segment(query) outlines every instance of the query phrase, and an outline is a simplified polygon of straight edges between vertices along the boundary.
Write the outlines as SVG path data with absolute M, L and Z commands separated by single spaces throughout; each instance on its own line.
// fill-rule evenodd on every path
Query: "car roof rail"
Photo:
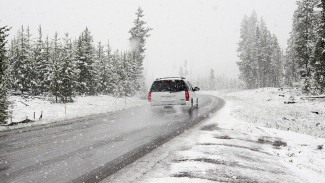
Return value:
M 185 79 L 185 77 L 164 77 L 162 78 L 157 78 L 156 80 L 169 79 L 174 79 L 172 78 L 177 79 Z

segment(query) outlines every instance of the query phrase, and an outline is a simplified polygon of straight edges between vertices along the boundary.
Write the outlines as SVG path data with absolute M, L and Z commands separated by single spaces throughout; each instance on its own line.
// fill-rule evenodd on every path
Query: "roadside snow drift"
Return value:
M 233 108 L 234 115 L 245 121 L 266 127 L 298 132 L 324 138 L 325 136 L 325 98 L 314 98 L 302 95 L 297 89 L 262 88 L 260 89 L 243 91 L 241 92 L 228 93 L 224 94 L 224 98 L 228 101 L 235 101 Z
M 45 124 L 49 123 L 92 115 L 116 111 L 146 104 L 148 102 L 135 97 L 117 98 L 111 96 L 103 95 L 98 96 L 76 97 L 75 102 L 71 103 L 64 104 L 60 103 L 51 103 L 50 101 L 37 98 L 23 98 L 19 96 L 13 96 L 9 98 L 13 103 L 13 118 L 8 121 L 17 122 L 27 119 L 36 121 L 31 123 L 25 124 L 20 124 L 13 126 L 0 126 L 0 131 L 37 125 Z

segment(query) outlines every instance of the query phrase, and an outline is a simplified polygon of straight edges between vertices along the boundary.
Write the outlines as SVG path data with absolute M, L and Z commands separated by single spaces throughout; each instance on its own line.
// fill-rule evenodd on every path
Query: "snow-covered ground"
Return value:
M 13 96 L 9 98 L 13 103 L 12 113 L 13 118 L 8 121 L 19 122 L 24 120 L 27 118 L 35 121 L 35 122 L 10 126 L 0 126 L 0 131 L 26 127 L 50 123 L 65 120 L 93 115 L 103 113 L 111 112 L 125 109 L 146 104 L 147 104 L 147 100 L 142 100 L 137 97 L 116 98 L 111 96 L 103 95 L 98 96 L 76 97 L 75 102 L 71 103 L 64 104 L 60 103 L 52 103 L 47 100 L 36 98 L 23 98 L 20 96 Z M 41 113 L 43 118 L 40 120 Z M 35 114 L 35 120 L 34 117 L 34 112 Z
M 309 128 L 316 122 L 322 124 L 316 125 L 324 127 L 324 121 L 321 117 L 324 113 L 324 101 L 312 101 L 302 100 L 291 91 L 282 91 L 272 88 L 230 93 L 222 93 L 223 98 L 227 101 L 225 107 L 200 124 L 170 141 L 103 181 L 104 182 L 187 182 L 268 182 L 325 182 L 325 139 L 316 136 L 322 136 L 322 129 L 314 128 L 315 133 Z M 278 96 L 288 92 L 299 102 L 295 104 L 284 104 L 284 101 L 289 100 L 289 96 Z M 319 115 L 309 114 L 317 109 Z M 221 95 L 221 93 L 210 92 L 210 94 Z M 309 124 L 301 124 L 306 121 Z M 286 121 L 283 117 L 290 119 Z
M 325 136 L 325 98 L 307 98 L 298 91 L 299 90 L 291 89 L 265 88 L 243 91 L 242 92 L 226 93 L 222 94 L 227 101 L 235 101 L 233 108 L 234 108 L 234 115 L 245 121 L 272 128 L 298 132 L 324 138 Z

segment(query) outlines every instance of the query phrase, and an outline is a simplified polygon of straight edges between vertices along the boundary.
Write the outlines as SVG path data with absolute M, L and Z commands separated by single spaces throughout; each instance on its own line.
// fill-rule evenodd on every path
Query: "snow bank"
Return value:
M 98 96 L 76 97 L 75 102 L 73 103 L 61 104 L 63 103 L 51 103 L 50 101 L 37 98 L 23 98 L 19 96 L 14 96 L 10 97 L 10 101 L 13 101 L 13 115 L 12 122 L 17 122 L 27 119 L 34 120 L 36 121 L 31 123 L 25 124 L 20 124 L 13 126 L 0 126 L 0 131 L 32 126 L 50 123 L 65 120 L 93 115 L 103 113 L 111 112 L 125 109 L 146 104 L 148 102 L 135 97 L 117 98 L 111 96 L 103 95 Z M 42 114 L 42 119 L 39 118 Z M 35 118 L 33 117 L 35 112 Z
M 235 102 L 233 115 L 237 116 L 242 120 L 267 127 L 297 132 L 312 135 L 318 137 L 325 137 L 325 98 L 307 98 L 301 94 L 298 90 L 292 89 L 264 88 L 260 89 L 250 90 L 228 93 L 217 93 L 222 96 L 227 100 Z

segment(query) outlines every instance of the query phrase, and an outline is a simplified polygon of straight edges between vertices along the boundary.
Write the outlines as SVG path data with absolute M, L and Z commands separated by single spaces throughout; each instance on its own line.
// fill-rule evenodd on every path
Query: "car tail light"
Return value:
M 189 93 L 190 92 L 186 91 L 185 92 L 186 101 L 189 101 Z
M 148 95 L 148 101 L 151 102 L 151 92 L 149 92 Z

